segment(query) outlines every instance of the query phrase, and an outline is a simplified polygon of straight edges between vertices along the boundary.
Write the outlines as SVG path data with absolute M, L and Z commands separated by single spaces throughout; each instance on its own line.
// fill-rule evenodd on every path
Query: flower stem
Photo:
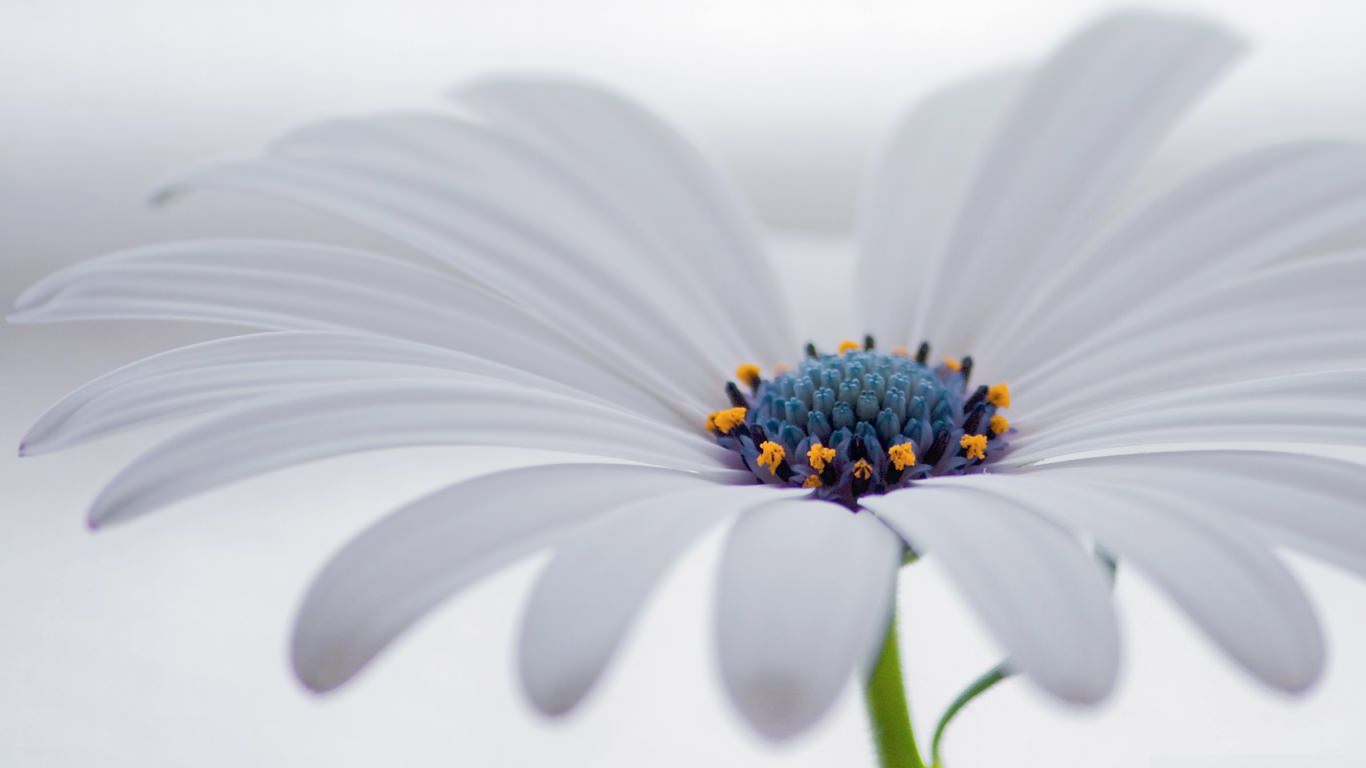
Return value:
M 894 607 L 878 661 L 865 687 L 865 698 L 880 765 L 884 768 L 925 768 L 917 748 L 906 696 L 899 655 L 896 612 Z
M 943 764 L 940 751 L 941 740 L 949 724 L 963 707 L 977 697 L 1013 674 L 1007 665 L 1003 662 L 977 679 L 955 699 L 942 716 L 933 734 L 930 752 L 932 768 L 942 768 Z

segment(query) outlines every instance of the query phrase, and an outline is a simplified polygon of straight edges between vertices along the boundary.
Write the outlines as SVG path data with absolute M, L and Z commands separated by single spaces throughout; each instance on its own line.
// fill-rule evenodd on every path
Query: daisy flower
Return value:
M 852 676 L 863 678 L 883 762 L 921 765 L 905 711 L 892 608 L 899 567 L 933 556 L 1009 658 L 958 703 L 1014 671 L 1066 701 L 1095 702 L 1112 690 L 1120 650 L 1109 585 L 1116 561 L 1153 581 L 1228 655 L 1267 685 L 1294 692 L 1312 685 L 1324 665 L 1324 641 L 1307 597 L 1273 551 L 1284 546 L 1366 575 L 1365 473 L 1355 464 L 1296 453 L 1297 445 L 1366 443 L 1366 252 L 1339 247 L 1366 223 L 1366 150 L 1342 143 L 1293 142 L 1233 156 L 1139 206 L 1131 182 L 1171 127 L 1237 56 L 1241 44 L 1219 27 L 1193 18 L 1131 12 L 1100 19 L 1035 67 L 958 84 L 925 100 L 898 125 L 867 189 L 854 259 L 820 267 L 853 270 L 861 338 L 800 340 L 750 214 L 718 175 L 670 128 L 638 104 L 594 85 L 545 78 L 493 77 L 461 88 L 456 111 L 387 114 L 315 124 L 281 138 L 255 159 L 199 170 L 157 196 L 164 202 L 191 188 L 222 188 L 276 196 L 351 218 L 433 257 L 429 265 L 323 244 L 253 240 L 180 241 L 100 256 L 52 275 L 19 297 L 11 322 L 162 318 L 235 324 L 260 331 L 169 351 L 116 370 L 61 399 L 28 432 L 20 453 L 43 454 L 165 418 L 199 420 L 130 463 L 93 502 L 91 526 L 121 522 L 242 478 L 344 453 L 435 443 L 547 448 L 619 461 L 526 467 L 459 482 L 397 510 L 340 550 L 309 589 L 294 627 L 292 657 L 299 679 L 316 692 L 342 686 L 416 620 L 483 575 L 542 547 L 553 551 L 528 600 L 518 656 L 528 697 L 545 713 L 569 711 L 592 687 L 669 564 L 711 527 L 731 521 L 718 571 L 715 625 L 722 680 L 738 712 L 763 735 L 786 738 L 815 723 Z

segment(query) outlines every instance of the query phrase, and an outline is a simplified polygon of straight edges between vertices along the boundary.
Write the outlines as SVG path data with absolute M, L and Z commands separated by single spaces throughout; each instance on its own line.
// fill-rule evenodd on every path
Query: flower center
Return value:
M 913 357 L 904 348 L 887 353 L 875 351 L 872 336 L 861 345 L 845 340 L 834 354 L 824 354 L 808 343 L 805 358 L 795 369 L 781 370 L 767 380 L 756 365 L 741 365 L 735 373 L 742 387 L 731 381 L 725 388 L 732 407 L 711 413 L 706 424 L 722 446 L 736 452 L 761 483 L 811 488 L 816 496 L 854 506 L 861 495 L 881 494 L 909 486 L 916 478 L 963 473 L 1005 450 L 1009 423 L 999 411 L 1010 406 L 1009 388 L 1004 383 L 967 389 L 973 366 L 971 357 L 929 365 L 929 344 L 922 344 Z

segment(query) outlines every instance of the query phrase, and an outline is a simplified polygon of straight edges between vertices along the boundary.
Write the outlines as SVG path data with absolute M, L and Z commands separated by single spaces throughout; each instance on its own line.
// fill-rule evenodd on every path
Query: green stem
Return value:
M 900 662 L 897 632 L 897 619 L 894 607 L 878 661 L 865 687 L 865 698 L 880 764 L 884 768 L 925 768 L 917 747 L 911 722 Z
M 932 768 L 941 768 L 943 764 L 940 752 L 940 744 L 946 728 L 960 710 L 974 699 L 1013 674 L 1004 662 L 978 678 L 963 691 L 950 705 L 941 717 L 933 734 L 930 753 Z

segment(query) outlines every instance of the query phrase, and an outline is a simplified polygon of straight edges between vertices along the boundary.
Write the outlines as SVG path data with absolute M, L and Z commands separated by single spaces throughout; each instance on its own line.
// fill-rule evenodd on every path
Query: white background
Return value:
M 114 248 L 186 235 L 304 235 L 402 252 L 379 238 L 324 217 L 261 201 L 206 195 L 157 214 L 142 207 L 142 196 L 164 175 L 203 160 L 247 151 L 300 122 L 340 113 L 437 104 L 444 88 L 472 73 L 503 68 L 568 70 L 618 83 L 665 111 L 738 176 L 770 225 L 804 232 L 798 252 L 780 251 L 784 272 L 801 285 L 846 274 L 840 251 L 827 247 L 848 224 L 860 170 L 898 109 L 952 76 L 1037 55 L 1104 3 L 688 2 L 255 2 L 0 0 L 0 298 L 5 302 L 50 269 Z M 851 688 L 820 728 L 777 749 L 745 732 L 721 694 L 709 646 L 712 539 L 676 570 L 598 690 L 566 723 L 533 715 L 518 691 L 511 656 L 520 596 L 537 564 L 529 561 L 450 603 L 343 692 L 324 700 L 305 694 L 292 678 L 284 656 L 292 612 L 307 582 L 334 548 L 391 506 L 458 476 L 518 461 L 507 452 L 430 450 L 346 458 L 247 483 L 94 536 L 82 526 L 84 507 L 120 463 L 165 431 L 158 429 L 50 457 L 0 462 L 0 766 L 461 765 L 860 765 L 871 761 L 858 697 Z M 1302 700 L 1269 693 L 1238 673 L 1140 580 L 1124 575 L 1118 589 L 1127 646 L 1117 696 L 1098 710 L 1078 711 L 1052 704 L 1018 681 L 1009 683 L 968 710 L 950 736 L 947 755 L 952 766 L 1226 766 L 1233 762 L 1200 756 L 1260 756 L 1252 765 L 1348 766 L 1366 763 L 1366 587 L 1327 568 L 1296 562 L 1327 626 L 1332 658 L 1324 682 Z M 1366 3 L 1327 0 L 1227 2 L 1205 4 L 1254 39 L 1255 54 L 1174 139 L 1148 183 L 1257 140 L 1306 133 L 1366 138 Z M 0 444 L 13 445 L 45 405 L 86 378 L 141 355 L 221 330 L 128 323 L 0 329 Z M 995 660 L 992 648 L 929 562 L 910 571 L 902 595 L 911 694 L 923 730 L 958 687 Z M 811 316 L 841 317 L 833 302 Z

